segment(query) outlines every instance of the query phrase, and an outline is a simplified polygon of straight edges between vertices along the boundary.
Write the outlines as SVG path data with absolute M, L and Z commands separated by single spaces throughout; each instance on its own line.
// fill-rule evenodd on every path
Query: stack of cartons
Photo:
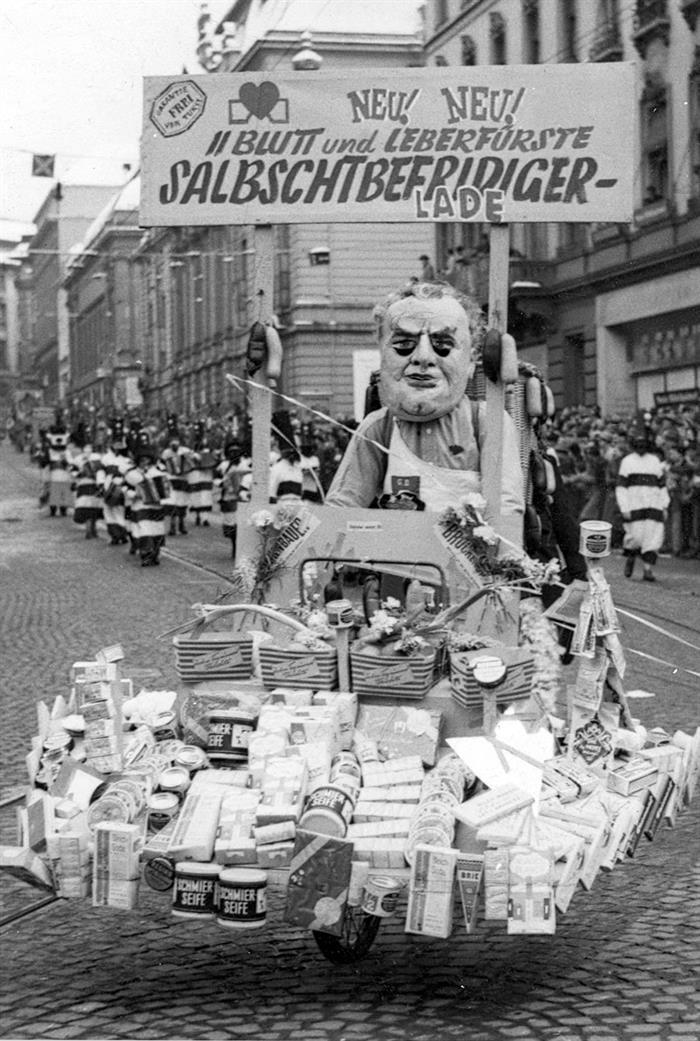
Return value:
M 109 906 L 128 910 L 136 907 L 138 899 L 138 889 L 140 873 L 140 854 L 142 842 L 142 831 L 139 825 L 109 821 L 100 823 L 95 827 L 94 838 L 95 844 L 93 866 L 93 906 Z
M 118 772 L 122 767 L 121 684 L 117 662 L 74 662 L 71 670 L 74 694 L 78 713 L 83 716 L 85 723 L 84 746 L 88 765 L 104 774 Z
M 451 935 L 454 906 L 454 884 L 458 855 L 456 848 L 436 847 L 420 844 L 415 847 L 410 877 L 407 914 L 405 932 L 442 938 L 447 938 Z
M 92 858 L 88 843 L 88 833 L 80 830 L 63 830 L 51 843 L 51 852 L 58 854 L 52 862 L 57 895 L 64 898 L 83 898 L 89 896 L 91 890 Z
M 421 757 L 414 755 L 384 762 L 366 762 L 362 764 L 362 785 L 346 838 L 355 842 L 355 859 L 369 863 L 373 869 L 396 869 L 405 867 L 405 848 L 411 820 L 419 800 L 421 788 L 425 775 Z

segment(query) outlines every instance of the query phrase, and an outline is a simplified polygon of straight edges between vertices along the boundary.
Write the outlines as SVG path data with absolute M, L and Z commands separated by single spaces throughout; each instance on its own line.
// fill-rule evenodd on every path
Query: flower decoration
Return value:
M 406 614 L 399 601 L 388 597 L 370 617 L 368 631 L 359 639 L 358 644 L 372 644 L 382 646 L 391 645 L 391 652 L 409 656 L 415 654 L 425 653 L 433 649 L 428 641 L 421 636 L 418 630 L 412 628 Z
M 258 531 L 258 550 L 253 558 L 244 557 L 237 564 L 233 571 L 233 582 L 236 593 L 251 603 L 262 604 L 266 599 L 270 584 L 282 566 L 280 556 L 284 548 L 280 536 L 298 516 L 299 505 L 283 504 L 276 508 L 274 512 L 268 509 L 261 509 L 252 514 L 248 523 Z
M 460 499 L 457 507 L 448 507 L 439 515 L 438 522 L 443 530 L 458 529 L 469 545 L 469 556 L 479 578 L 483 580 L 484 586 L 495 591 L 508 587 L 530 593 L 539 593 L 543 585 L 559 581 L 559 562 L 553 559 L 545 564 L 531 558 L 517 547 L 509 543 L 511 551 L 506 553 L 498 553 L 503 540 L 484 519 L 485 501 L 481 495 L 474 493 Z

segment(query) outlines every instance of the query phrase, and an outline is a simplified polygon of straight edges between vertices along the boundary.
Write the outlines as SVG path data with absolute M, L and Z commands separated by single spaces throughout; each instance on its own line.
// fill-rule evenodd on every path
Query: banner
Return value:
M 377 70 L 278 76 L 273 72 L 145 79 L 141 217 L 143 226 L 277 223 L 463 221 L 631 221 L 635 117 L 633 64 L 603 63 Z

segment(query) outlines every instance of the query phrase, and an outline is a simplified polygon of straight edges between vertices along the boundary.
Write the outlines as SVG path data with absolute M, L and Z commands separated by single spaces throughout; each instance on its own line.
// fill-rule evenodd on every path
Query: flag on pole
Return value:
M 32 176 L 54 178 L 55 155 L 42 155 L 34 154 L 32 157 Z

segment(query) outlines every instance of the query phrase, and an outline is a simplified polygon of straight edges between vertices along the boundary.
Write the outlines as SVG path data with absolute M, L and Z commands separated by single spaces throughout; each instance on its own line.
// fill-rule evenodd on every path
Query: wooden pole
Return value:
M 252 451 L 252 472 L 251 505 L 258 509 L 269 503 L 269 466 L 272 411 L 271 395 L 268 388 L 264 364 L 252 378 L 256 386 L 251 387 Z M 273 316 L 274 271 L 273 266 L 273 226 L 262 225 L 255 228 L 254 238 L 255 250 L 255 266 L 250 323 L 271 321 Z
M 487 518 L 494 529 L 500 533 L 509 534 L 502 531 L 501 498 L 503 446 L 503 413 L 505 405 L 504 385 L 500 379 L 495 383 L 486 378 L 486 422 L 487 434 L 481 461 L 482 486 L 487 505 Z M 488 327 L 503 333 L 507 332 L 509 246 L 509 224 L 492 224 L 490 230 Z

